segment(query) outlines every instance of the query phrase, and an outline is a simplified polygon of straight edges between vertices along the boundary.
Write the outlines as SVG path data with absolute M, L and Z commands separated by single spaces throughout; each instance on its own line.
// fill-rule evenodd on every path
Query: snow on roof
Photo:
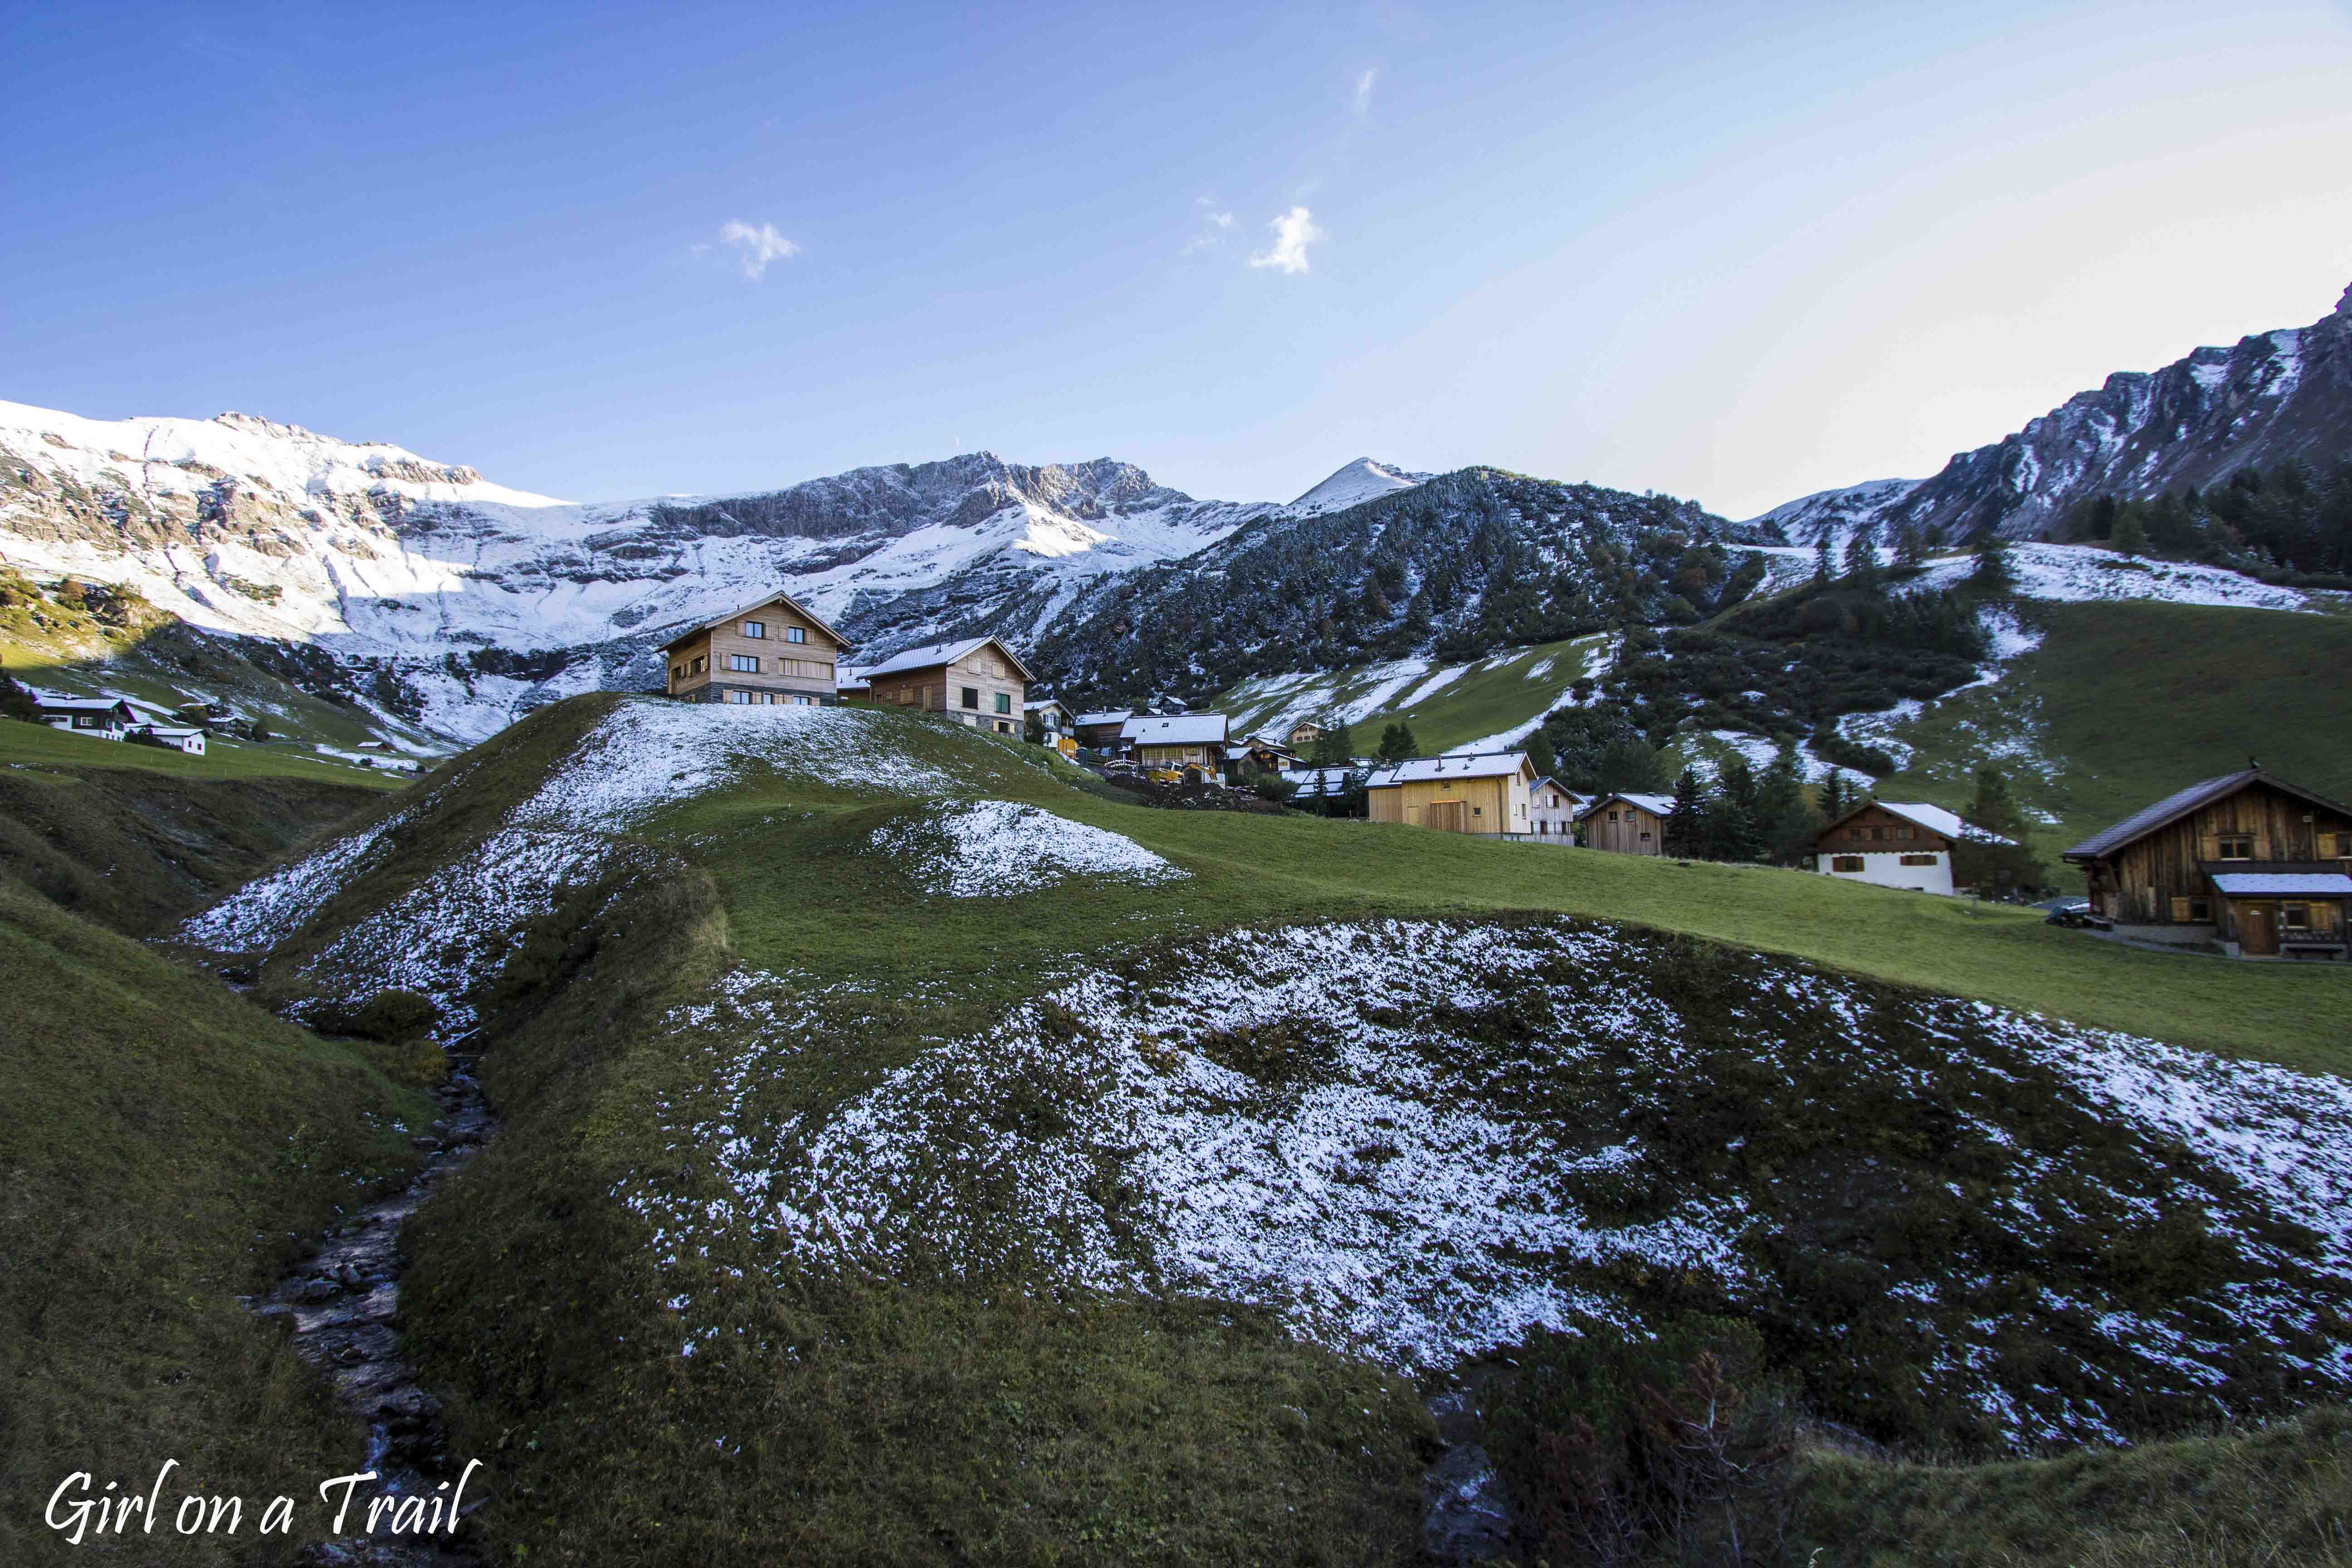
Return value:
M 1969 823 L 1952 812 L 1928 803 L 1898 803 L 1874 802 L 1880 808 L 1951 839 L 1966 839 L 1977 842 L 2007 844 L 2014 841 Z
M 1528 766 L 1525 752 L 1509 752 L 1468 755 L 1448 755 L 1398 763 L 1372 776 L 1369 787 L 1391 787 L 1407 783 L 1467 778 L 1509 776 Z
M 1047 709 L 1062 709 L 1066 711 L 1066 706 L 1055 698 L 1024 701 L 1023 708 L 1024 712 L 1042 710 Z
M 676 634 L 662 646 L 664 652 L 701 633 L 772 605 L 785 604 L 845 650 L 854 645 L 835 628 L 789 594 L 779 591 L 724 614 L 700 622 Z
M 1120 739 L 1140 744 L 1223 744 L 1226 740 L 1226 716 L 1220 713 L 1171 716 L 1139 715 L 1129 718 L 1121 727 Z
M 1073 722 L 1078 725 L 1087 725 L 1123 724 L 1133 716 L 1133 710 L 1099 710 L 1075 714 Z
M 1612 801 L 1622 801 L 1661 817 L 1673 814 L 1675 802 L 1673 795 L 1654 794 L 1618 792 L 1594 797 L 1580 815 L 1589 816 Z
M 903 650 L 865 671 L 868 678 L 953 663 L 992 641 L 1026 679 L 1030 673 L 1025 665 L 1002 640 L 992 636 L 929 644 Z
M 111 711 L 118 709 L 128 710 L 129 704 L 123 700 L 110 698 L 90 699 L 42 697 L 37 700 L 40 709 L 65 711 Z
M 2276 896 L 2335 898 L 2352 897 L 2352 876 L 2339 872 L 2321 873 L 2285 873 L 2229 872 L 2214 874 L 2212 880 L 2221 892 L 2233 896 Z

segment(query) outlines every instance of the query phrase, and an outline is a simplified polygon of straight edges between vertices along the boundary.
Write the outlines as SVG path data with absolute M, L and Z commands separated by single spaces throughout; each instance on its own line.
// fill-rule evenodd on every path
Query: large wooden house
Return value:
M 1967 823 L 1953 813 L 1931 804 L 1866 801 L 1831 823 L 1818 837 L 1809 868 L 1836 879 L 1949 896 L 1956 892 L 1952 862 L 1953 847 L 1966 839 L 1985 844 L 2006 844 L 2010 841 Z
M 2252 766 L 2190 785 L 2065 851 L 2063 858 L 2083 868 L 2094 910 L 2119 924 L 2156 928 L 2151 936 L 2216 940 L 2233 956 L 2345 956 L 2352 893 L 2352 809 Z
M 877 705 L 916 708 L 945 714 L 961 723 L 1003 735 L 1022 734 L 1028 668 L 1006 644 L 992 635 L 907 649 L 865 671 L 870 700 Z
M 683 700 L 742 705 L 832 705 L 837 701 L 837 663 L 851 645 L 819 617 L 788 595 L 778 594 L 684 632 L 664 646 L 670 695 Z
M 1673 813 L 1674 802 L 1672 795 L 1640 793 L 1616 793 L 1602 795 L 1585 805 L 1577 819 L 1582 829 L 1586 847 L 1615 853 L 1654 856 L 1664 855 L 1665 819 Z
M 1138 762 L 1148 768 L 1179 770 L 1191 766 L 1205 769 L 1213 776 L 1224 767 L 1227 743 L 1227 718 L 1222 713 L 1157 715 L 1145 713 L 1130 716 L 1120 728 L 1120 745 Z
M 1526 752 L 1507 752 L 1409 760 L 1375 772 L 1367 781 L 1369 814 L 1372 821 L 1416 826 L 1470 835 L 1513 837 L 1530 835 L 1530 791 L 1537 776 Z

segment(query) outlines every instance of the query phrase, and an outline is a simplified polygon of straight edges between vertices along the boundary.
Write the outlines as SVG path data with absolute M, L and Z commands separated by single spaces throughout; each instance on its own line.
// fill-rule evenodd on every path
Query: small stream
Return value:
M 258 1314 L 290 1316 L 298 1354 L 332 1384 L 340 1402 L 368 1424 L 367 1451 L 357 1469 L 377 1471 L 378 1480 L 354 1488 L 349 1522 L 365 1521 L 365 1500 L 376 1495 L 447 1499 L 459 1488 L 461 1466 L 451 1459 L 438 1402 L 421 1386 L 418 1371 L 403 1352 L 399 1331 L 401 1226 L 452 1173 L 469 1162 L 495 1130 L 473 1071 L 476 1058 L 454 1052 L 452 1076 L 434 1092 L 443 1114 L 415 1143 L 427 1152 L 426 1164 L 407 1188 L 322 1232 L 318 1250 L 251 1308 Z M 388 1517 L 374 1535 L 348 1534 L 311 1548 L 307 1560 L 319 1564 L 374 1568 L 473 1568 L 484 1561 L 479 1531 L 462 1521 L 455 1533 L 392 1534 Z M 488 1479 L 478 1468 L 467 1484 L 459 1518 L 467 1520 L 488 1495 Z

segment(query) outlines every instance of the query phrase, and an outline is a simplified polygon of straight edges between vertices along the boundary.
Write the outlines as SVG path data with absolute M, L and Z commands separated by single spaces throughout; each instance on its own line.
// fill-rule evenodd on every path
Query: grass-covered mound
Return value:
M 1148 1558 L 1405 1560 L 1431 1430 L 1402 1376 L 1580 1315 L 1726 1310 L 1754 1320 L 1807 1401 L 1885 1437 L 1980 1444 L 2174 1426 L 2213 1407 L 2281 1408 L 2339 1384 L 2341 1237 L 2315 1213 L 2338 1182 L 2330 1084 L 2093 1035 L 1887 984 L 1918 982 L 2305 1066 L 2341 1062 L 2342 974 L 2189 964 L 2046 931 L 2033 919 L 1783 873 L 1528 849 L 1370 825 L 1127 807 L 1073 788 L 1036 750 L 880 710 L 717 710 L 593 698 L 548 709 L 373 815 L 361 832 L 241 892 L 186 928 L 218 950 L 265 951 L 264 994 L 319 1008 L 394 984 L 435 996 L 452 1028 L 478 1030 L 503 1135 L 418 1223 L 409 1331 L 453 1400 L 460 1444 L 499 1469 L 498 1535 L 538 1556 L 671 1562 Z M 1559 910 L 1610 915 L 1831 962 L 1848 975 L 1676 937 L 1525 918 Z
M 0 873 L 0 1561 L 217 1562 L 220 1545 L 158 1531 L 106 1550 L 86 1541 L 77 1552 L 39 1522 L 52 1489 L 77 1468 L 142 1493 L 166 1459 L 179 1460 L 165 1507 L 189 1490 L 249 1499 L 244 1545 L 259 1561 L 291 1560 L 287 1538 L 254 1539 L 259 1507 L 278 1493 L 311 1500 L 318 1479 L 357 1468 L 365 1432 L 332 1409 L 320 1385 L 297 1363 L 278 1323 L 249 1317 L 236 1298 L 266 1289 L 316 1230 L 414 1167 L 407 1138 L 433 1118 L 429 1100 L 355 1048 L 314 1038 L 205 977 L 52 904 Z

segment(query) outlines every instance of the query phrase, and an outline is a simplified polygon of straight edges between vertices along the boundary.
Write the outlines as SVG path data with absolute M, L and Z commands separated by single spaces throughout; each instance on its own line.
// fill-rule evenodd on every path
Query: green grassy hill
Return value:
M 551 707 L 362 818 L 383 831 L 261 972 L 261 994 L 283 1005 L 400 972 L 463 997 L 495 1044 L 484 1068 L 503 1133 L 418 1222 L 406 1300 L 414 1342 L 450 1403 L 460 1448 L 496 1457 L 499 1540 L 543 1557 L 705 1563 L 798 1561 L 1408 1561 L 1431 1430 L 1411 1384 L 1392 1371 L 1294 1338 L 1259 1306 L 1081 1289 L 909 1243 L 881 1273 L 676 1229 L 652 1216 L 739 1205 L 729 1148 L 797 1150 L 953 1039 L 982 1037 L 1061 980 L 1103 967 L 1180 1014 L 1202 978 L 1184 945 L 1278 924 L 1406 919 L 1493 930 L 1560 912 L 1624 923 L 1626 976 L 1662 987 L 1654 1026 L 1695 1050 L 1671 1112 L 1640 1110 L 1706 1161 L 1747 1143 L 1759 1205 L 1823 1160 L 1864 1185 L 1825 1189 L 1822 1231 L 1876 1259 L 1787 1302 L 1773 1334 L 1842 1420 L 1881 1397 L 1936 1422 L 1895 1373 L 1919 1352 L 1895 1331 L 1857 1347 L 1855 1381 L 1829 1377 L 1807 1325 L 1838 1290 L 1858 1291 L 1849 1314 L 1885 1310 L 1875 1268 L 1927 1266 L 1970 1233 L 1945 1194 L 1951 1126 L 1905 1100 L 1843 1108 L 1885 1030 L 1943 1007 L 1937 991 L 2315 1070 L 2344 1071 L 2352 973 L 2149 954 L 2048 929 L 2032 914 L 1857 887 L 1793 872 L 1638 860 L 1349 822 L 1148 808 L 1108 798 L 1034 749 L 891 711 L 754 720 L 834 735 L 835 752 L 713 763 L 690 728 L 721 716 L 598 697 Z M 939 845 L 950 798 L 1031 805 L 1172 862 L 1181 880 L 1082 878 L 999 897 L 950 897 L 880 841 Z M 943 1086 L 949 1134 L 908 1179 L 943 1205 L 983 1201 L 966 1152 L 1058 1135 L 1100 1043 L 1070 1020 L 1066 1068 Z M 1761 952 L 1869 978 L 1851 1019 L 1859 1057 L 1759 1079 L 1739 1031 L 1798 982 Z M 1318 1040 L 1288 1024 L 1202 1046 L 1273 1083 L 1315 1081 Z M 1873 1477 L 1819 1492 L 1835 1530 L 1859 1541 L 1912 1506 L 1901 1478 Z M 1616 1125 L 1612 1081 L 1587 1081 L 1571 1050 L 1518 1096 L 1566 1096 L 1580 1119 Z M 1465 1000 L 1449 1025 L 1497 1049 L 1565 1027 L 1540 1012 L 1494 1017 Z M 2083 1255 L 2152 1303 L 2202 1267 L 2192 1247 L 2170 1275 L 2093 1246 Z M 1696 1289 L 1673 1271 L 1624 1274 L 1622 1287 L 1666 1310 Z M 2096 1128 L 2035 1124 L 2071 1151 L 2097 1147 Z M 1933 1075 L 1942 1036 L 1902 1038 Z
M 1236 733 L 1250 733 L 1285 712 L 1293 713 L 1293 722 L 1315 716 L 1298 706 L 1311 701 L 1314 710 L 1360 702 L 1392 685 L 1389 699 L 1350 727 L 1350 745 L 1358 755 L 1373 755 L 1384 727 L 1399 721 L 1410 726 L 1423 752 L 1432 754 L 1477 741 L 1525 723 L 1554 705 L 1605 640 L 1597 636 L 1517 649 L 1462 666 L 1431 667 L 1397 683 L 1385 666 L 1319 676 L 1260 678 L 1241 683 L 1204 705 L 1227 714 Z M 1433 678 L 1449 677 L 1437 689 L 1413 700 Z
M 132 938 L 205 900 L 381 793 L 300 764 L 269 772 L 257 759 L 188 758 L 0 721 L 0 1562 L 217 1563 L 220 1543 L 170 1534 L 73 1548 L 38 1522 L 51 1489 L 75 1468 L 141 1490 L 167 1458 L 180 1461 L 166 1508 L 184 1490 L 242 1495 L 250 1500 L 242 1561 L 289 1563 L 306 1536 L 254 1541 L 251 1517 L 271 1495 L 312 1496 L 318 1479 L 354 1468 L 366 1439 L 294 1358 L 280 1321 L 249 1317 L 236 1299 L 265 1289 L 338 1214 L 404 1180 L 416 1160 L 407 1140 L 436 1114 L 407 1062 L 373 1047 L 320 1039 Z

